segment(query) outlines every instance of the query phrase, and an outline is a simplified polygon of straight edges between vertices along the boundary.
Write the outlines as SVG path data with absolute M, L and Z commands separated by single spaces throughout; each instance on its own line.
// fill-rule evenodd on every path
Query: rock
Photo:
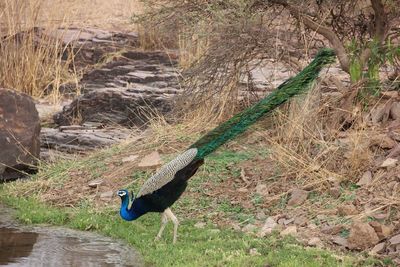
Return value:
M 306 226 L 309 220 L 306 217 L 302 216 L 296 216 L 294 220 L 294 224 L 298 225 L 299 226 Z
M 366 223 L 358 222 L 356 222 L 351 226 L 350 233 L 348 240 L 349 248 L 351 249 L 360 250 L 364 250 L 372 246 L 376 245 L 379 241 L 379 239 L 373 227 Z
M 101 178 L 93 180 L 88 183 L 88 186 L 92 188 L 96 188 L 100 185 L 104 183 L 104 180 Z
M 251 248 L 249 252 L 250 255 L 253 256 L 260 256 L 261 254 L 261 252 L 260 254 L 256 248 Z
M 383 149 L 392 149 L 396 144 L 396 142 L 386 134 L 378 134 L 370 137 L 369 142 L 371 143 L 368 145 L 373 146 L 377 146 Z
M 297 227 L 295 226 L 290 226 L 288 227 L 282 231 L 280 233 L 281 237 L 282 236 L 292 235 L 293 236 L 297 234 Z
M 373 221 L 369 223 L 374 229 L 377 235 L 380 240 L 387 238 L 391 233 L 392 232 L 392 228 L 388 226 L 387 226 L 375 221 Z
M 117 124 L 125 126 L 145 126 L 149 120 L 158 114 L 166 114 L 171 111 L 173 103 L 173 99 L 181 90 L 175 69 L 176 61 L 170 59 L 166 53 L 162 52 L 154 52 L 128 51 L 122 53 L 121 57 L 117 57 L 110 62 L 85 74 L 80 82 L 83 88 L 83 94 L 75 99 L 70 105 L 64 107 L 62 112 L 58 113 L 54 116 L 54 121 L 59 125 L 69 125 L 74 121 L 78 120 L 82 122 L 90 121 L 95 122 L 100 122 L 106 125 L 113 125 Z
M 325 226 L 321 228 L 321 232 L 325 234 L 336 235 L 341 232 L 344 228 L 342 225 L 335 225 L 333 226 Z
M 33 100 L 28 95 L 11 90 L 0 88 L 0 181 L 22 176 L 19 171 L 28 171 L 34 168 L 40 155 L 40 120 Z
M 381 242 L 383 243 L 379 243 L 373 247 L 369 253 L 371 255 L 375 255 L 383 252 L 385 248 L 385 242 Z
M 397 120 L 400 119 L 400 102 L 394 102 L 391 107 L 390 112 L 390 116 L 393 120 Z
M 394 236 L 389 239 L 389 243 L 392 245 L 396 245 L 400 244 L 400 234 L 398 234 Z
M 161 165 L 162 163 L 161 158 L 158 152 L 156 151 L 155 151 L 151 153 L 142 158 L 138 165 L 139 168 L 153 168 Z
M 342 205 L 337 208 L 338 214 L 341 216 L 346 216 L 358 214 L 358 212 L 356 208 L 353 204 L 344 204 L 346 205 Z
M 252 224 L 248 224 L 242 228 L 242 231 L 246 233 L 253 233 L 257 230 L 257 226 L 256 226 Z
M 124 158 L 123 157 L 122 162 L 126 163 L 124 162 L 132 162 L 136 160 L 139 156 L 137 155 L 131 155 L 129 156 Z
M 308 197 L 308 191 L 307 191 L 300 189 L 294 189 L 291 194 L 291 196 L 288 202 L 288 205 L 291 206 L 296 206 L 300 205 L 304 203 Z
M 289 219 L 284 219 L 283 221 L 283 225 L 285 225 L 285 226 L 290 224 L 294 222 L 295 219 L 293 218 Z
M 110 201 L 112 198 L 114 194 L 113 191 L 105 191 L 107 192 L 102 192 L 100 195 L 100 199 L 104 201 Z
M 320 238 L 316 237 L 311 238 L 308 242 L 307 241 L 308 246 L 317 247 L 321 248 L 323 245 L 323 244 Z
M 369 185 L 372 181 L 372 172 L 370 171 L 366 171 L 362 176 L 358 182 L 357 181 L 357 185 L 361 186 L 365 185 Z
M 206 225 L 206 223 L 202 222 L 198 222 L 193 226 L 196 228 L 203 229 Z
M 43 128 L 40 137 L 42 144 L 42 148 L 60 151 L 70 153 L 84 153 L 98 148 L 102 148 L 125 140 L 130 136 L 132 131 L 128 129 L 118 128 L 97 128 L 82 126 L 75 126 L 65 126 L 58 129 L 50 128 Z
M 274 217 L 268 217 L 265 222 L 263 226 L 259 232 L 258 235 L 260 237 L 265 237 L 267 235 L 271 234 L 272 232 L 278 225 L 273 218 Z
M 398 159 L 391 158 L 387 158 L 380 166 L 382 168 L 391 168 L 396 166 L 398 161 Z
M 237 191 L 243 193 L 247 193 L 249 190 L 247 188 L 241 187 L 243 188 L 238 188 Z
M 376 124 L 377 123 L 382 121 L 383 122 L 387 121 L 387 119 L 388 119 L 391 107 L 391 105 L 390 100 L 389 102 L 382 104 L 375 106 L 377 107 L 372 108 L 370 113 L 371 115 L 371 121 Z
M 333 243 L 341 246 L 346 248 L 349 247 L 348 241 L 344 238 L 339 236 L 335 236 L 332 240 Z

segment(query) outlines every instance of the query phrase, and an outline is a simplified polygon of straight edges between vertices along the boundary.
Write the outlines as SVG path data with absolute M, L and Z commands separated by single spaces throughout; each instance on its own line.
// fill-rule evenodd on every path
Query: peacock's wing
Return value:
M 197 148 L 190 148 L 165 165 L 161 167 L 161 168 L 156 174 L 151 177 L 144 183 L 139 192 L 137 198 L 144 195 L 150 194 L 155 191 L 159 189 L 171 181 L 172 181 L 176 173 L 191 163 L 197 154 Z

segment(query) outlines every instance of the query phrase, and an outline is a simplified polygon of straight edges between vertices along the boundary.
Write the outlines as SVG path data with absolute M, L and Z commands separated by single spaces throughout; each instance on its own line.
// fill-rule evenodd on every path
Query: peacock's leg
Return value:
M 172 212 L 169 208 L 164 211 L 167 216 L 171 219 L 174 225 L 173 243 L 174 244 L 176 243 L 177 239 L 177 229 L 178 231 L 179 222 L 175 215 Z
M 163 232 L 165 228 L 167 223 L 168 223 L 168 217 L 166 213 L 166 211 L 164 211 L 161 215 L 161 226 L 159 231 L 155 239 L 156 241 L 160 240 Z

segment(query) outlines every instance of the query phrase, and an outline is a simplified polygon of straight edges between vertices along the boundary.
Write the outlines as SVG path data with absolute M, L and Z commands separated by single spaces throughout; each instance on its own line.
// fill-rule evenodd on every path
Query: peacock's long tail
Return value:
M 333 63 L 335 59 L 335 54 L 333 50 L 328 48 L 324 48 L 319 51 L 313 61 L 297 75 L 287 80 L 283 83 L 275 90 L 267 96 L 252 106 L 234 116 L 208 133 L 189 147 L 198 149 L 195 159 L 202 159 L 206 156 L 231 139 L 244 132 L 248 127 L 254 123 L 265 114 L 273 110 L 294 96 L 298 95 L 308 90 L 317 77 L 322 68 L 329 64 Z

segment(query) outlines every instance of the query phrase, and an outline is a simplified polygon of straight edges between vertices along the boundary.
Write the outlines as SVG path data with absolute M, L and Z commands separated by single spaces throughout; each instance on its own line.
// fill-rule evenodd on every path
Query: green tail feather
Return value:
M 231 139 L 242 133 L 251 125 L 266 113 L 271 111 L 285 102 L 294 96 L 302 93 L 309 89 L 314 80 L 318 77 L 319 73 L 324 66 L 334 62 L 335 58 L 335 54 L 332 49 L 324 48 L 319 51 L 314 60 L 297 75 L 294 77 L 290 78 L 283 83 L 275 90 L 257 103 L 243 111 L 237 114 L 230 119 L 209 132 L 190 147 L 191 148 L 197 148 L 198 152 L 195 159 L 202 159 L 206 156 Z

